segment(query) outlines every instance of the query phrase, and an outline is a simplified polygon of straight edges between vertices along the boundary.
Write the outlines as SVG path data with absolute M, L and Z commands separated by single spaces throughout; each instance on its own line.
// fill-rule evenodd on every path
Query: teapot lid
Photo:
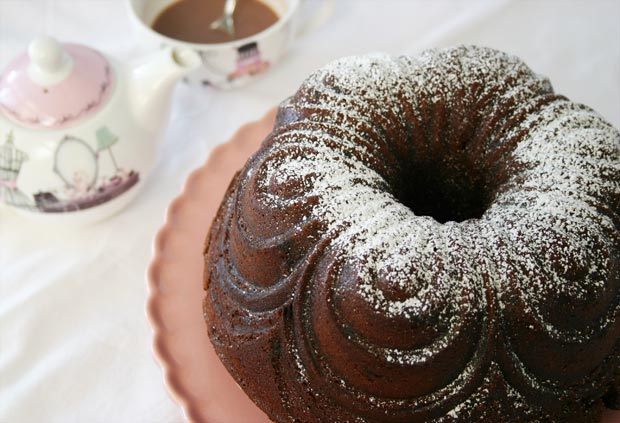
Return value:
M 28 127 L 42 129 L 57 129 L 73 125 L 100 110 L 108 101 L 113 90 L 114 80 L 114 72 L 105 57 L 93 49 L 77 44 L 62 44 L 49 37 L 41 37 L 31 42 L 27 53 L 15 58 L 0 76 L 0 110 L 14 121 Z

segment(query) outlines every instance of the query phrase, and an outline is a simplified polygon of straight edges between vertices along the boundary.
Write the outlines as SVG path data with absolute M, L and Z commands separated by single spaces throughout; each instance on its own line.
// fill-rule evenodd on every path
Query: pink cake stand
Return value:
M 257 148 L 273 126 L 276 110 L 272 109 L 260 120 L 241 127 L 228 142 L 215 148 L 206 163 L 189 175 L 182 193 L 169 207 L 165 224 L 156 237 L 154 244 L 154 257 L 148 271 L 150 294 L 147 311 L 154 331 L 154 349 L 156 357 L 164 370 L 166 384 L 174 399 L 181 405 L 188 420 L 195 423 L 269 423 L 269 419 L 246 395 L 229 374 L 218 358 L 208 338 L 202 312 L 203 286 L 203 263 L 202 252 L 206 235 L 223 196 L 233 176 Z
M 154 332 L 154 349 L 156 357 L 164 371 L 165 383 L 176 402 L 183 408 L 186 418 L 193 423 L 270 423 L 269 419 L 246 395 L 229 374 L 218 358 L 208 338 L 202 312 L 203 286 L 203 261 L 202 254 L 205 237 L 222 198 L 235 172 L 241 168 L 249 156 L 255 151 L 273 126 L 276 111 L 274 108 L 258 121 L 243 126 L 235 133 L 230 141 L 214 149 L 206 163 L 189 175 L 182 193 L 169 207 L 165 224 L 156 237 L 154 245 L 154 256 L 148 271 L 150 295 L 147 308 L 149 318 Z M 602 423 L 620 423 L 620 412 L 607 411 Z

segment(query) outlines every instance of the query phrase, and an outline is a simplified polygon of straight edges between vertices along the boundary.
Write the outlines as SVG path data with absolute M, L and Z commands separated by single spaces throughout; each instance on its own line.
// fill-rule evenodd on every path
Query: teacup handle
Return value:
M 301 13 L 296 17 L 298 26 L 295 34 L 295 38 L 300 38 L 317 29 L 325 23 L 332 15 L 334 11 L 336 2 L 335 0 L 322 0 L 322 3 L 317 10 L 313 11 L 311 17 L 299 16 Z M 302 7 L 298 8 L 300 12 L 306 11 L 304 7 L 303 8 L 304 3 L 318 3 L 314 0 L 300 0 Z

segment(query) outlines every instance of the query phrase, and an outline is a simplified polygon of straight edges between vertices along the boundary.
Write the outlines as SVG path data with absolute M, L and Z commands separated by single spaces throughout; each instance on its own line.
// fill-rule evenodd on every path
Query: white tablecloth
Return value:
M 0 207 L 0 423 L 62 422 L 167 423 L 184 421 L 181 410 L 169 397 L 162 381 L 162 374 L 151 354 L 151 332 L 145 316 L 146 283 L 144 274 L 150 260 L 152 239 L 163 221 L 166 208 L 179 192 L 188 173 L 203 162 L 214 146 L 225 141 L 241 125 L 258 117 L 292 92 L 310 71 L 340 56 L 367 52 L 414 53 L 429 47 L 471 42 L 505 50 L 521 56 L 535 71 L 549 76 L 556 90 L 574 100 L 590 105 L 616 126 L 620 127 L 620 2 L 614 1 L 522 1 L 337 0 L 336 9 L 326 25 L 298 40 L 288 57 L 251 85 L 228 92 L 179 85 L 175 93 L 173 111 L 157 167 L 139 197 L 123 213 L 94 226 L 79 229 L 53 228 L 32 224 L 4 207 Z M 79 41 L 127 60 L 140 50 L 136 30 L 128 17 L 125 0 L 0 0 L 0 68 L 25 48 L 31 37 L 45 33 L 66 41 Z M 308 0 L 310 9 L 322 0 Z

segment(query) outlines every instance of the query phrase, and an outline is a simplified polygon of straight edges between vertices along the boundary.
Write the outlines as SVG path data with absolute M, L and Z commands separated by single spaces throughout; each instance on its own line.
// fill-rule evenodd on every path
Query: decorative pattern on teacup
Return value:
M 271 65 L 269 61 L 264 58 L 258 43 L 254 41 L 242 45 L 236 49 L 234 61 L 230 65 L 229 70 L 226 70 L 227 65 L 218 67 L 214 64 L 227 61 L 222 58 L 228 55 L 215 51 L 205 51 L 197 50 L 203 62 L 203 68 L 198 77 L 187 77 L 183 78 L 183 82 L 189 84 L 195 83 L 205 87 L 216 87 L 236 86 L 241 82 L 261 73 L 268 69 Z
M 263 59 L 257 42 L 252 42 L 241 46 L 237 50 L 238 57 L 237 58 L 235 70 L 227 75 L 227 80 L 229 83 L 244 77 L 257 75 L 265 70 L 269 67 L 269 62 Z

